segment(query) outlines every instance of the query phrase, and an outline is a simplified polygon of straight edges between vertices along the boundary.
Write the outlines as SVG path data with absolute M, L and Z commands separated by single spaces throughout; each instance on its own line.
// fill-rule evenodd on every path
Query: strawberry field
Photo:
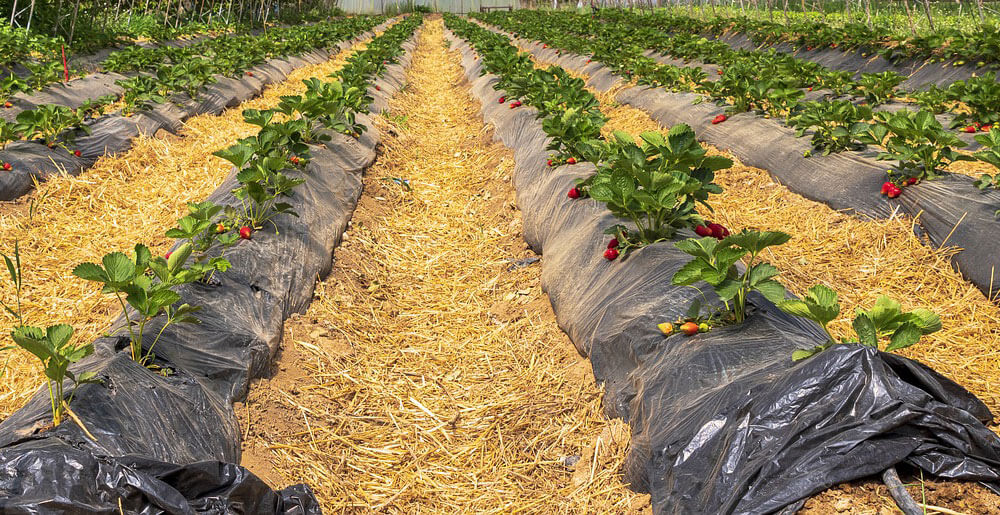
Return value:
M 566 512 L 571 513 L 1000 513 L 1000 383 L 997 237 L 1000 217 L 1000 88 L 991 3 L 956 13 L 941 6 L 872 4 L 864 0 L 831 6 L 711 5 L 711 9 L 601 6 L 429 13 L 434 6 L 397 5 L 377 15 L 346 15 L 325 5 L 241 4 L 176 5 L 174 12 L 84 4 L 119 23 L 87 21 L 67 32 L 68 15 L 32 14 L 36 27 L 9 28 L 0 118 L 0 210 L 3 320 L 10 335 L 0 351 L 0 511 L 14 513 Z

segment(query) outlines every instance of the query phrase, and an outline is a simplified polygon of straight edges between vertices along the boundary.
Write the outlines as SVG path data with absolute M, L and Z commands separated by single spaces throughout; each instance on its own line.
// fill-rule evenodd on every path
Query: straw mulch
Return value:
M 406 89 L 391 102 L 393 114 L 378 122 L 384 140 L 379 160 L 366 174 L 364 195 L 343 245 L 337 249 L 333 274 L 317 288 L 316 299 L 305 315 L 288 321 L 277 375 L 252 389 L 247 405 L 236 407 L 245 428 L 244 464 L 276 485 L 304 481 L 314 489 L 327 512 L 384 511 L 396 513 L 630 512 L 649 505 L 647 499 L 626 489 L 617 475 L 629 433 L 621 422 L 610 423 L 601 415 L 600 396 L 586 361 L 582 360 L 556 325 L 547 300 L 539 288 L 539 264 L 509 271 L 510 261 L 533 255 L 520 237 L 521 226 L 510 186 L 512 153 L 491 141 L 462 77 L 457 55 L 445 49 L 441 19 L 430 19 L 420 37 Z M 412 192 L 398 184 L 408 180 Z
M 258 128 L 243 122 L 243 108 L 268 108 L 277 104 L 280 96 L 304 92 L 303 78 L 324 77 L 341 66 L 352 48 L 325 62 L 295 70 L 285 82 L 271 86 L 260 96 L 216 116 L 206 115 L 189 118 L 180 134 L 137 138 L 130 150 L 117 156 L 100 158 L 94 167 L 79 176 L 57 176 L 40 185 L 38 190 L 14 202 L 0 204 L 0 252 L 12 254 L 15 242 L 19 240 L 24 280 L 24 312 L 27 324 L 42 326 L 65 322 L 76 328 L 76 342 L 88 341 L 109 328 L 110 319 L 118 312 L 117 305 L 94 284 L 74 277 L 70 272 L 79 262 L 98 262 L 105 253 L 117 250 L 132 253 L 135 243 L 146 243 L 156 255 L 165 252 L 173 242 L 163 234 L 187 213 L 186 202 L 202 200 L 218 187 L 231 168 L 228 162 L 209 154 L 256 133 Z M 44 381 L 36 358 L 18 348 L 0 355 L 0 420 L 21 406 Z M 4 271 L 0 299 L 10 306 L 15 302 L 14 291 Z M 0 312 L 0 326 L 5 332 L 16 323 L 15 317 Z M 353 49 L 365 48 L 361 43 Z

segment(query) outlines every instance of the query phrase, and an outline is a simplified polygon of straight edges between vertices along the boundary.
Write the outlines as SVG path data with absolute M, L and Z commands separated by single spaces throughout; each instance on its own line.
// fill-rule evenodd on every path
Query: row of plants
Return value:
M 616 14 L 622 21 L 615 22 L 569 13 L 539 13 L 532 10 L 512 13 L 475 14 L 477 18 L 522 36 L 537 40 L 558 49 L 591 56 L 627 78 L 635 78 L 639 84 L 676 91 L 697 93 L 721 105 L 728 105 L 727 113 L 756 112 L 768 118 L 782 118 L 800 137 L 810 134 L 814 150 L 826 154 L 848 150 L 862 150 L 867 144 L 882 148 L 877 159 L 896 161 L 882 189 L 882 195 L 897 197 L 904 187 L 922 180 L 940 177 L 947 166 L 956 161 L 979 160 L 993 165 L 1000 141 L 989 125 L 980 125 L 983 134 L 975 137 L 984 149 L 971 155 L 957 150 L 968 145 L 954 133 L 944 128 L 929 110 L 874 111 L 871 107 L 897 95 L 895 88 L 903 79 L 888 73 L 867 75 L 854 82 L 849 73 L 824 69 L 820 65 L 774 52 L 734 51 L 721 41 L 695 40 L 688 36 L 667 36 L 659 30 L 646 30 L 631 21 L 640 15 L 622 12 Z M 709 80 L 702 68 L 662 65 L 642 54 L 650 45 L 686 59 L 696 58 L 721 65 L 717 80 Z M 990 89 L 975 101 L 967 95 L 968 105 L 981 105 L 995 117 L 1000 100 L 1000 84 L 989 74 L 975 81 L 957 82 L 951 88 Z M 832 89 L 836 93 L 855 93 L 866 98 L 867 104 L 842 99 L 803 101 L 804 91 L 814 87 Z M 729 117 L 723 114 L 711 122 L 722 123 Z
M 238 186 L 231 191 L 234 201 L 224 206 L 210 201 L 188 204 L 188 213 L 164 234 L 176 241 L 172 251 L 163 256 L 153 256 L 148 246 L 138 242 L 130 254 L 117 251 L 104 255 L 98 263 L 81 263 L 72 270 L 74 276 L 96 283 L 103 293 L 115 299 L 121 308 L 121 326 L 111 328 L 108 336 L 127 338 L 130 357 L 140 364 L 166 376 L 173 373 L 154 352 L 167 327 L 177 324 L 197 323 L 199 307 L 182 302 L 181 286 L 197 283 L 211 287 L 219 283 L 215 275 L 227 272 L 231 267 L 225 252 L 242 240 L 250 240 L 270 223 L 277 231 L 276 216 L 298 216 L 288 200 L 307 179 L 311 145 L 331 140 L 330 131 L 357 138 L 364 127 L 355 123 L 357 114 L 366 112 L 373 98 L 367 95 L 367 85 L 403 52 L 401 45 L 421 22 L 420 16 L 410 16 L 373 40 L 365 50 L 352 56 L 347 66 L 324 81 L 308 79 L 304 95 L 283 96 L 278 107 L 266 110 L 244 109 L 243 120 L 260 128 L 257 134 L 213 153 L 236 166 Z M 37 328 L 24 318 L 22 308 L 23 287 L 19 246 L 15 243 L 13 255 L 3 257 L 14 288 L 16 304 L 2 307 L 18 320 L 10 335 L 15 345 L 38 357 L 47 378 L 54 426 L 59 424 L 79 385 L 100 380 L 93 372 L 73 373 L 68 367 L 94 352 L 94 344 L 73 342 L 73 328 L 65 323 Z
M 620 66 L 621 73 L 639 78 L 641 82 L 664 86 L 684 86 L 707 90 L 714 98 L 755 96 L 768 105 L 774 116 L 793 107 L 804 95 L 796 90 L 827 89 L 837 96 L 850 95 L 871 106 L 877 106 L 895 98 L 907 98 L 936 113 L 953 112 L 952 126 L 967 128 L 972 124 L 989 127 L 1000 120 L 1000 86 L 993 72 L 954 83 L 947 88 L 934 87 L 926 91 L 908 92 L 897 89 L 906 78 L 894 72 L 864 73 L 856 81 L 850 72 L 829 69 L 817 63 L 772 50 L 734 50 L 722 41 L 706 39 L 697 33 L 655 23 L 655 19 L 635 13 L 615 10 L 603 13 L 601 18 L 567 13 L 541 16 L 538 12 L 496 13 L 482 17 L 508 30 L 528 33 L 557 48 L 594 56 L 606 64 Z M 642 55 L 645 49 L 653 49 L 687 61 L 695 60 L 721 66 L 724 71 L 718 81 L 707 81 L 705 76 L 684 67 L 669 67 L 659 71 L 656 62 Z M 750 106 L 736 106 L 744 110 Z
M 662 26 L 693 33 L 717 36 L 733 33 L 742 33 L 757 44 L 787 43 L 805 51 L 826 48 L 848 50 L 859 49 L 871 55 L 878 55 L 890 60 L 905 58 L 927 59 L 936 62 L 957 58 L 956 64 L 975 63 L 979 66 L 996 65 L 1000 54 L 1000 28 L 993 24 L 985 24 L 972 30 L 960 30 L 953 27 L 943 27 L 907 37 L 896 36 L 888 28 L 875 25 L 870 27 L 858 22 L 850 22 L 834 25 L 819 19 L 794 19 L 784 23 L 742 16 L 697 18 L 677 12 L 655 11 L 642 15 Z M 614 10 L 602 10 L 602 15 Z
M 120 99 L 111 94 L 88 101 L 76 109 L 54 104 L 45 104 L 18 113 L 14 122 L 0 121 L 0 150 L 13 141 L 25 140 L 38 142 L 52 148 L 60 146 L 80 157 L 80 151 L 71 148 L 79 134 L 90 134 L 90 123 L 120 100 L 121 111 L 125 117 L 167 101 L 178 93 L 196 100 L 201 88 L 213 82 L 217 74 L 235 77 L 251 73 L 248 69 L 275 57 L 300 54 L 318 48 L 328 47 L 371 28 L 385 20 L 381 17 L 360 16 L 312 25 L 270 31 L 266 36 L 237 36 L 213 39 L 183 48 L 161 47 L 153 49 L 135 47 L 110 60 L 117 71 L 138 72 L 134 77 L 116 82 L 125 89 Z M 9 171 L 13 166 L 3 162 L 3 169 Z
M 786 243 L 792 236 L 781 232 L 746 230 L 733 234 L 720 224 L 707 222 L 695 209 L 700 205 L 711 213 L 710 195 L 723 191 L 714 181 L 715 172 L 731 167 L 733 161 L 720 156 L 708 156 L 689 125 L 675 125 L 665 134 L 654 131 L 641 133 L 639 143 L 626 133 L 616 131 L 611 139 L 602 139 L 600 130 L 606 121 L 596 100 L 585 90 L 580 79 L 562 79 L 567 72 L 555 66 L 536 70 L 527 54 L 520 53 L 506 37 L 447 13 L 444 22 L 455 34 L 469 42 L 483 66 L 482 71 L 500 77 L 494 88 L 506 93 L 499 101 L 517 108 L 522 102 L 537 109 L 543 131 L 551 138 L 549 166 L 589 161 L 597 168 L 592 176 L 578 180 L 566 195 L 573 200 L 588 197 L 603 203 L 611 213 L 631 224 L 615 224 L 604 231 L 611 236 L 603 255 L 609 262 L 625 258 L 632 251 L 658 242 L 670 242 L 693 258 L 673 275 L 672 284 L 686 286 L 709 285 L 723 304 L 714 306 L 703 293 L 689 306 L 685 319 L 658 324 L 661 331 L 668 336 L 681 332 L 691 335 L 717 327 L 742 323 L 748 315 L 750 294 L 755 291 L 776 304 L 785 312 L 813 320 L 825 329 L 830 340 L 813 349 L 798 349 L 791 358 L 804 359 L 836 343 L 861 344 L 893 351 L 915 344 L 921 336 L 940 329 L 940 319 L 927 309 L 904 312 L 898 302 L 880 296 L 871 309 L 857 312 L 853 325 L 855 333 L 837 340 L 827 326 L 841 314 L 836 292 L 822 285 L 811 287 L 804 299 L 787 299 L 785 287 L 777 280 L 780 270 L 760 258 L 766 249 Z M 681 230 L 692 230 L 700 237 L 677 240 Z M 563 130 L 563 123 L 575 121 L 582 131 Z

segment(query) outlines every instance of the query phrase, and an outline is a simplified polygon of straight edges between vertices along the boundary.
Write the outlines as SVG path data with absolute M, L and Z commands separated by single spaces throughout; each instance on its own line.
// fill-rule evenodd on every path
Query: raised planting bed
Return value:
M 556 100 L 534 89 L 513 94 L 495 89 L 500 80 L 520 89 L 522 81 L 485 72 L 486 68 L 504 69 L 516 55 L 475 25 L 447 16 L 448 28 L 474 41 L 476 48 L 454 34 L 447 35 L 458 50 L 474 95 L 481 101 L 483 120 L 494 125 L 496 137 L 515 152 L 514 181 L 526 239 L 543 256 L 542 285 L 549 295 L 559 323 L 581 353 L 590 358 L 597 380 L 605 384 L 607 414 L 625 419 L 632 427 L 632 446 L 625 465 L 625 482 L 650 493 L 656 513 L 771 513 L 799 507 L 802 500 L 833 485 L 879 473 L 903 463 L 942 477 L 995 483 L 999 478 L 1000 439 L 984 425 L 993 418 L 984 404 L 960 386 L 918 362 L 862 345 L 833 345 L 805 360 L 792 360 L 792 353 L 830 341 L 822 325 L 786 313 L 760 294 L 749 293 L 746 319 L 685 338 L 674 331 L 665 337 L 656 324 L 683 318 L 696 298 L 714 307 L 721 304 L 713 289 L 699 282 L 703 293 L 670 281 L 692 258 L 672 243 L 694 234 L 683 228 L 672 239 L 630 250 L 626 260 L 610 250 L 626 247 L 610 244 L 604 229 L 623 222 L 600 203 L 572 194 L 596 169 L 591 163 L 547 166 L 551 141 L 543 128 L 555 127 L 548 114 L 540 121 L 532 104 L 516 105 L 522 99 L 535 98 L 547 111 Z M 563 97 L 574 98 L 568 82 Z
M 120 317 L 115 335 L 96 340 L 93 354 L 70 367 L 78 380 L 91 371 L 100 382 L 81 384 L 62 413 L 62 422 L 52 428 L 53 406 L 44 388 L 23 408 L 0 424 L 0 511 L 35 511 L 319 513 L 319 507 L 309 488 L 301 484 L 276 492 L 239 465 L 241 435 L 231 403 L 244 398 L 250 381 L 266 374 L 279 347 L 283 322 L 290 314 L 304 311 L 312 299 L 313 283 L 330 272 L 333 249 L 339 242 L 361 193 L 361 174 L 374 160 L 378 136 L 366 112 L 381 112 L 386 99 L 401 89 L 421 18 L 412 16 L 369 42 L 367 50 L 357 53 L 326 87 L 316 80 L 311 98 L 349 107 L 342 111 L 317 113 L 288 99 L 290 121 L 261 124 L 261 133 L 219 153 L 243 163 L 209 199 L 216 206 L 233 206 L 207 218 L 204 229 L 182 236 L 166 258 L 151 258 L 151 270 L 174 277 L 224 257 L 229 265 L 184 283 L 153 281 L 144 288 L 177 283 L 168 289 L 179 295 L 167 315 L 182 313 L 185 305 L 197 306 L 199 324 L 165 323 L 164 315 L 144 315 L 131 308 L 126 311 L 132 323 L 126 332 Z M 303 180 L 289 195 L 278 194 L 287 205 L 259 203 L 253 192 L 256 187 L 274 193 L 276 183 Z M 130 273 L 113 265 L 133 255 L 106 255 L 99 265 L 77 268 L 73 274 L 89 279 L 101 265 L 113 274 Z M 291 143 L 264 151 L 255 146 L 290 128 Z M 189 255 L 190 249 L 208 234 L 214 244 Z M 243 116 L 259 120 L 260 111 L 246 110 Z M 121 288 L 102 278 L 110 292 Z M 138 323 L 148 323 L 137 339 Z M 296 138 L 314 136 L 313 144 Z M 182 220 L 177 231 L 189 226 Z
M 773 119 L 765 119 L 750 113 L 726 115 L 724 123 L 712 123 L 727 110 L 712 103 L 694 103 L 698 94 L 669 92 L 662 89 L 638 86 L 625 88 L 615 96 L 619 102 L 639 108 L 666 127 L 684 122 L 695 130 L 701 140 L 730 152 L 747 165 L 766 170 L 792 191 L 838 210 L 850 210 L 864 216 L 884 218 L 900 211 L 919 220 L 915 228 L 922 230 L 934 245 L 950 245 L 963 249 L 952 257 L 954 267 L 989 297 L 995 298 L 1000 289 L 1000 262 L 989 235 L 1000 233 L 1000 222 L 995 215 L 1000 202 L 1000 190 L 981 191 L 974 183 L 974 179 L 964 175 L 944 173 L 940 179 L 926 180 L 909 187 L 897 199 L 887 199 L 878 193 L 886 180 L 887 162 L 875 160 L 875 151 L 845 151 L 823 156 L 804 157 L 813 148 L 806 139 L 796 137 L 795 131 Z M 517 39 L 517 44 L 542 60 L 588 76 L 587 85 L 599 91 L 609 91 L 627 86 L 630 82 L 602 64 L 582 56 L 545 47 L 542 43 Z
M 145 108 L 132 115 L 118 111 L 93 118 L 86 116 L 81 121 L 89 133 L 60 125 L 65 113 L 55 112 L 61 107 L 76 110 L 87 101 L 106 95 L 117 97 L 124 91 L 116 82 L 128 77 L 115 73 L 95 74 L 75 81 L 70 88 L 57 87 L 51 91 L 41 93 L 31 98 L 40 102 L 59 99 L 55 103 L 23 104 L 9 110 L 12 117 L 33 114 L 39 118 L 30 131 L 49 134 L 51 147 L 39 141 L 13 141 L 0 151 L 0 162 L 5 164 L 0 174 L 0 200 L 13 200 L 32 190 L 36 181 L 41 182 L 53 174 L 66 173 L 76 175 L 91 167 L 101 156 L 119 153 L 130 148 L 132 140 L 140 135 L 152 135 L 163 129 L 173 133 L 190 117 L 203 114 L 216 114 L 256 96 L 268 85 L 283 81 L 292 70 L 311 64 L 317 64 L 373 35 L 372 31 L 366 31 L 329 49 L 317 48 L 298 56 L 271 58 L 240 72 L 237 78 L 215 74 L 205 86 L 199 87 L 194 97 L 171 89 L 169 98 L 150 99 Z M 355 32 L 346 22 L 342 22 L 345 35 Z M 373 29 L 377 31 L 392 23 L 389 19 Z M 377 19 L 369 19 L 364 25 L 372 26 Z

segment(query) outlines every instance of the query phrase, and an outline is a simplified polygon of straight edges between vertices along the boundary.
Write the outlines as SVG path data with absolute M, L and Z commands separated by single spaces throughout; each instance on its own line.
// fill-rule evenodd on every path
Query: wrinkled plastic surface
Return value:
M 605 385 L 605 408 L 609 416 L 624 418 L 632 427 L 631 448 L 625 464 L 625 482 L 650 493 L 656 513 L 772 513 L 835 484 L 872 475 L 904 462 L 941 477 L 996 482 L 1000 477 L 1000 439 L 983 424 L 993 416 L 981 401 L 953 382 L 914 361 L 859 346 L 839 346 L 797 364 L 789 358 L 794 349 L 811 347 L 825 340 L 818 325 L 783 313 L 759 295 L 751 295 L 752 310 L 747 322 L 687 338 L 679 335 L 664 339 L 655 326 L 659 322 L 681 318 L 698 292 L 669 284 L 672 276 L 690 257 L 667 243 L 654 244 L 612 263 L 601 256 L 609 237 L 602 230 L 618 221 L 600 204 L 591 200 L 571 200 L 565 195 L 576 179 L 594 173 L 592 164 L 546 168 L 546 138 L 530 106 L 512 110 L 496 101 L 503 93 L 492 89 L 497 78 L 479 74 L 482 68 L 467 45 L 448 33 L 462 61 L 485 120 L 495 126 L 495 136 L 515 152 L 514 183 L 528 243 L 543 255 L 542 286 L 549 295 L 559 324 L 581 353 L 591 360 L 596 379 Z
M 225 253 L 234 268 L 216 275 L 211 284 L 187 285 L 179 289 L 183 302 L 202 307 L 196 315 L 202 323 L 169 325 L 155 345 L 156 365 L 171 372 L 162 375 L 135 363 L 127 354 L 127 337 L 101 338 L 95 342 L 96 352 L 73 368 L 78 371 L 95 371 L 103 383 L 82 385 L 71 406 L 94 440 L 69 418 L 55 428 L 47 428 L 51 416 L 47 391 L 39 390 L 22 409 L 0 423 L 0 513 L 70 512 L 119 513 L 119 499 L 126 513 L 254 513 L 319 514 L 321 509 L 308 487 L 300 484 L 275 493 L 256 476 L 239 466 L 241 432 L 231 404 L 245 398 L 250 381 L 268 374 L 280 342 L 283 321 L 292 313 L 304 312 L 311 300 L 315 281 L 327 275 L 332 267 L 332 253 L 346 228 L 362 190 L 361 173 L 374 161 L 378 135 L 369 116 L 359 115 L 357 120 L 369 128 L 358 141 L 339 134 L 322 146 L 311 147 L 311 158 L 304 172 L 289 171 L 307 179 L 288 200 L 298 215 L 274 218 L 277 228 L 255 232 L 250 241 L 241 241 Z M 386 70 L 386 78 L 376 80 L 382 104 L 402 87 L 410 57 L 408 52 Z M 232 174 L 209 198 L 220 204 L 235 204 L 230 192 L 236 184 Z M 147 326 L 144 348 L 149 348 L 163 321 L 156 319 Z M 415 46 L 412 39 L 402 45 L 409 52 Z
M 684 122 L 693 128 L 700 140 L 730 152 L 746 165 L 764 169 L 793 192 L 836 209 L 876 218 L 885 218 L 898 211 L 920 220 L 919 229 L 937 246 L 944 244 L 962 249 L 952 257 L 953 266 L 991 299 L 1000 294 L 1000 253 L 996 252 L 995 242 L 1000 232 L 1000 220 L 994 214 L 1000 207 L 1000 190 L 980 190 L 974 186 L 972 177 L 957 174 L 907 187 L 905 193 L 895 200 L 889 200 L 878 194 L 892 161 L 878 161 L 874 150 L 840 152 L 824 156 L 815 154 L 807 159 L 803 154 L 812 147 L 807 138 L 796 138 L 794 130 L 772 119 L 765 119 L 746 112 L 732 115 L 723 123 L 714 125 L 710 121 L 726 109 L 709 102 L 693 104 L 698 95 L 639 86 L 625 89 L 616 95 L 617 101 L 644 111 L 665 127 Z M 587 85 L 602 92 L 626 83 L 601 63 L 588 63 L 582 56 L 542 48 L 540 44 L 518 39 L 519 44 L 544 60 L 588 76 Z

